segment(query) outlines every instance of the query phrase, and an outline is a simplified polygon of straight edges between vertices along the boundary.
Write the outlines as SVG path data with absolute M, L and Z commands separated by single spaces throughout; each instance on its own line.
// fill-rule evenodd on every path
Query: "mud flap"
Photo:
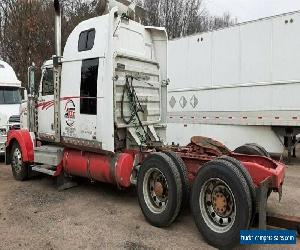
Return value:
M 6 146 L 5 147 L 5 164 L 8 165 L 11 163 L 11 159 L 10 152 Z
M 256 189 L 256 195 L 258 206 L 259 224 L 259 229 L 262 230 L 266 230 L 267 226 L 267 210 L 266 212 L 267 206 L 268 192 L 270 184 L 271 184 L 272 180 L 270 177 L 269 177 L 260 183 L 260 187 Z
M 69 177 L 62 171 L 60 175 L 58 176 L 57 177 L 57 187 L 59 191 L 67 190 L 68 189 L 78 186 L 78 183 L 73 181 L 71 177 Z
M 298 231 L 298 235 L 300 235 L 300 217 L 291 216 L 287 215 L 284 215 L 269 213 L 268 214 L 266 210 L 267 206 L 268 192 L 269 188 L 272 184 L 272 179 L 273 178 L 269 177 L 260 183 L 260 187 L 256 189 L 257 200 L 258 208 L 258 215 L 259 219 L 258 224 L 259 222 L 258 228 L 261 230 L 266 230 L 267 225 L 270 226 L 278 228 L 281 228 Z M 281 200 L 282 194 L 282 186 L 278 189 L 279 197 L 279 201 Z

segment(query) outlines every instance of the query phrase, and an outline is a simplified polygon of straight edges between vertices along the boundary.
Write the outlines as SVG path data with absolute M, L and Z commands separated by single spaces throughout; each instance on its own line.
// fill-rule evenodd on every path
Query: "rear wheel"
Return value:
M 253 146 L 257 148 L 262 154 L 264 156 L 269 158 L 271 157 L 268 151 L 262 146 L 258 144 L 254 143 L 247 143 L 249 144 L 245 144 L 248 145 Z
M 235 149 L 234 152 L 237 153 L 249 155 L 255 155 L 267 157 L 270 157 L 269 153 L 261 146 L 257 145 L 259 144 L 252 143 L 248 143 L 248 144 L 243 145 Z
M 191 199 L 191 209 L 197 226 L 199 230 L 208 243 L 218 248 L 231 248 L 239 242 L 239 236 L 240 230 L 248 229 L 250 223 L 252 208 L 252 201 L 250 191 L 246 181 L 241 172 L 229 162 L 221 161 L 212 161 L 203 165 L 203 166 L 199 171 L 193 185 Z
M 185 163 L 184 162 L 175 152 L 171 152 L 163 152 L 172 159 L 175 164 L 180 175 L 181 180 L 182 184 L 182 201 L 181 210 L 183 210 L 186 206 L 187 205 L 189 200 L 190 186 L 188 176 L 188 174 Z
M 236 159 L 232 157 L 227 156 L 223 156 L 219 158 L 218 159 L 218 160 L 222 160 L 230 163 L 240 171 L 245 179 L 249 188 L 252 200 L 252 217 L 251 221 L 253 221 L 256 213 L 256 191 L 255 186 L 253 182 L 252 178 L 249 173 L 246 169 L 241 162 Z
M 180 175 L 174 162 L 170 157 L 163 153 L 155 153 L 148 156 L 143 162 L 139 171 L 137 184 L 138 200 L 143 213 L 148 222 L 153 225 L 159 227 L 165 227 L 170 225 L 175 220 L 179 213 L 182 201 L 182 187 Z
M 16 142 L 15 142 L 12 147 L 11 154 L 11 162 L 12 172 L 15 179 L 19 181 L 23 181 L 28 179 L 29 175 L 29 169 L 27 165 L 27 164 L 24 163 L 22 159 L 22 155 L 20 147 L 18 143 Z

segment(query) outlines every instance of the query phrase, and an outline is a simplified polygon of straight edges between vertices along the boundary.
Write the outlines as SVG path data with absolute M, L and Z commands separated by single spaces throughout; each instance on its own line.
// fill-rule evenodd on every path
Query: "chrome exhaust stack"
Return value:
M 61 18 L 62 14 L 61 5 L 59 0 L 54 0 L 55 18 L 55 53 L 57 57 L 61 57 L 62 56 L 62 52 L 61 37 L 62 37 L 61 33 L 62 33 L 61 29 L 62 25 Z
M 52 141 L 57 142 L 55 143 L 60 143 L 61 139 L 61 134 L 60 113 L 60 97 L 61 81 L 62 61 L 61 63 L 62 57 L 62 44 L 61 40 L 62 34 L 61 28 L 62 20 L 61 15 L 62 17 L 62 12 L 61 5 L 59 0 L 54 0 L 55 18 L 55 56 L 53 56 L 53 68 L 54 90 L 54 124 L 53 129 L 55 133 L 53 138 L 49 139 Z

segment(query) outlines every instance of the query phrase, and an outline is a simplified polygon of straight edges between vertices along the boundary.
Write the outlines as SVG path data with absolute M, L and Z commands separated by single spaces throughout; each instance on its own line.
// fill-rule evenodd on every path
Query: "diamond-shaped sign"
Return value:
M 183 96 L 182 96 L 179 102 L 182 108 L 185 108 L 187 104 L 187 101 L 185 97 Z
M 194 108 L 198 105 L 199 102 L 195 95 L 193 95 L 190 101 L 191 106 Z
M 172 96 L 169 102 L 169 106 L 170 104 L 171 108 L 175 108 L 174 107 L 176 104 L 176 100 L 174 96 Z

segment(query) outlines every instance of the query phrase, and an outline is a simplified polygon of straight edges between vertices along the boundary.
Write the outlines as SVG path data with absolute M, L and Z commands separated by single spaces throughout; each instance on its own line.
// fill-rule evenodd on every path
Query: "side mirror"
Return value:
M 28 93 L 26 88 L 22 88 L 22 95 L 23 99 L 22 102 L 26 102 L 28 99 Z
M 35 93 L 35 72 L 36 68 L 34 62 L 33 65 L 28 68 L 28 84 L 27 88 L 28 92 L 30 95 L 34 95 Z

